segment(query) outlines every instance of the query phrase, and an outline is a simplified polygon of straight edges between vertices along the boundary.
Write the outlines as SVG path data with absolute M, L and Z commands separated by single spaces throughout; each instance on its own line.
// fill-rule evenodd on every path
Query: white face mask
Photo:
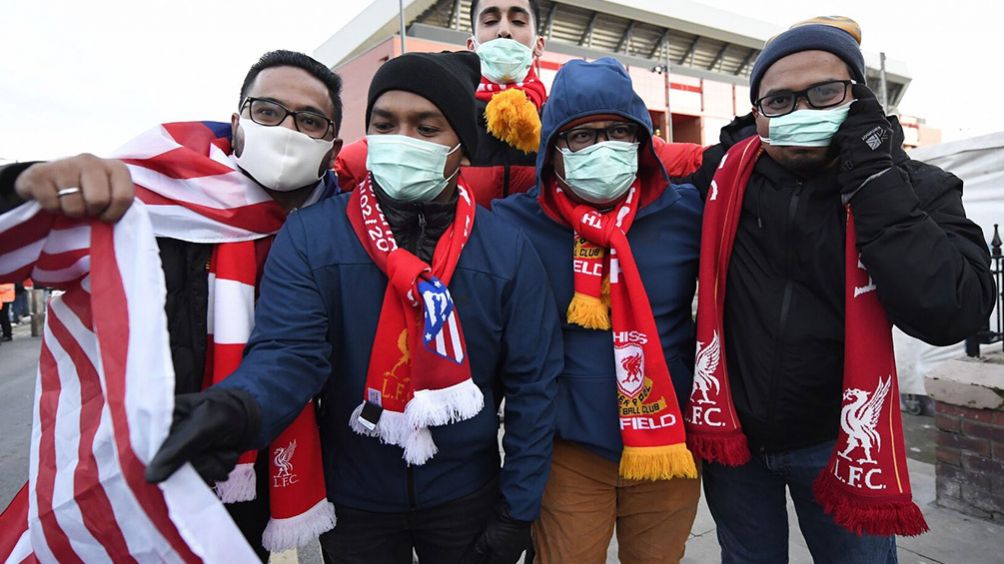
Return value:
M 776 146 L 813 147 L 826 147 L 830 145 L 833 137 L 848 115 L 850 107 L 850 103 L 833 108 L 825 109 L 801 109 L 782 116 L 769 118 L 769 138 L 761 137 L 762 143 Z
M 489 41 L 483 44 L 479 44 L 476 38 L 472 37 L 476 52 L 480 58 L 482 76 L 495 84 L 505 84 L 522 82 L 529 72 L 533 59 L 533 51 L 528 47 L 517 41 L 507 38 L 500 38 Z
M 300 132 L 280 126 L 264 126 L 242 117 L 239 121 L 239 126 L 243 132 L 243 148 L 240 156 L 233 157 L 243 172 L 261 185 L 272 190 L 286 192 L 306 187 L 319 181 L 327 167 L 323 165 L 322 161 L 334 145 L 334 140 L 324 140 L 314 139 Z
M 459 173 L 459 167 L 448 177 L 444 177 L 444 173 L 447 157 L 460 147 L 459 143 L 453 148 L 436 143 L 421 140 L 406 136 L 385 134 L 383 135 L 367 135 L 367 169 L 381 189 L 392 199 L 408 202 L 431 201 L 441 193 L 451 179 Z

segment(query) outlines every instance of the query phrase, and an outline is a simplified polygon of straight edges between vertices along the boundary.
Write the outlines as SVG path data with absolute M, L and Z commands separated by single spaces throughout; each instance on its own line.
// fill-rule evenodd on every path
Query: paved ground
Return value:
M 935 488 L 933 457 L 935 431 L 932 418 L 904 415 L 911 479 L 915 499 L 925 514 L 932 531 L 919 537 L 898 539 L 900 563 L 944 563 L 987 564 L 1004 562 L 1003 548 L 1004 528 L 934 506 Z M 27 448 L 30 437 L 31 408 L 40 338 L 30 338 L 27 324 L 14 328 L 15 340 L 0 345 L 0 442 L 0 506 L 4 508 L 27 477 Z M 684 563 L 692 564 L 720 561 L 714 523 L 703 499 L 688 542 Z M 789 518 L 791 533 L 789 548 L 791 563 L 811 562 L 811 558 L 799 531 L 793 509 L 789 502 Z M 321 560 L 317 544 L 299 551 L 273 555 L 272 562 L 276 564 L 319 564 Z M 615 539 L 608 552 L 608 563 L 618 563 Z
M 27 478 L 27 455 L 31 432 L 31 417 L 37 361 L 41 342 L 40 338 L 31 338 L 28 324 L 13 327 L 14 340 L 0 344 L 0 416 L 0 498 L 0 508 L 6 506 Z

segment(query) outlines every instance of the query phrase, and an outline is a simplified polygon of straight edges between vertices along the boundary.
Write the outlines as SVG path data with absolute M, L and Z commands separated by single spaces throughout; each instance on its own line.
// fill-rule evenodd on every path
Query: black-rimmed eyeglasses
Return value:
M 579 127 L 558 133 L 557 137 L 566 143 L 570 151 L 575 152 L 598 143 L 600 133 L 609 141 L 633 142 L 637 140 L 638 125 L 631 123 L 615 123 L 609 126 L 602 128 Z
M 294 111 L 275 101 L 260 98 L 248 97 L 241 107 L 241 113 L 245 108 L 249 108 L 249 116 L 254 123 L 265 126 L 276 126 L 282 123 L 288 115 L 292 115 L 296 129 L 314 139 L 323 139 L 327 137 L 329 132 L 334 133 L 334 124 L 332 120 L 321 114 L 308 110 Z
M 857 83 L 852 80 L 832 80 L 814 84 L 803 90 L 798 91 L 782 90 L 773 92 L 756 100 L 754 105 L 764 117 L 779 117 L 793 112 L 797 107 L 799 98 L 805 99 L 810 107 L 816 109 L 824 109 L 836 106 L 844 102 L 847 96 L 848 86 Z

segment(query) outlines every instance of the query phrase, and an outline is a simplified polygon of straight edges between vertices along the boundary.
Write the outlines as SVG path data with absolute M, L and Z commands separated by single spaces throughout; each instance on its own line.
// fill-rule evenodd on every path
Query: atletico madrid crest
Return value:
M 424 308 L 424 324 L 423 341 L 427 350 L 456 363 L 461 364 L 464 358 L 463 349 L 452 298 L 447 288 L 439 279 L 430 276 L 428 280 L 419 280 L 418 287 Z

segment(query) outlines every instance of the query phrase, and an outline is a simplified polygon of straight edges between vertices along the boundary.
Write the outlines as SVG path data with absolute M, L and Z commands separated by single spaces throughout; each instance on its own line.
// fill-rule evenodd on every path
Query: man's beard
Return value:
M 831 146 L 825 152 L 819 151 L 800 150 L 792 151 L 784 151 L 775 159 L 782 166 L 792 172 L 807 176 L 817 173 L 831 166 L 838 156 L 836 150 Z

